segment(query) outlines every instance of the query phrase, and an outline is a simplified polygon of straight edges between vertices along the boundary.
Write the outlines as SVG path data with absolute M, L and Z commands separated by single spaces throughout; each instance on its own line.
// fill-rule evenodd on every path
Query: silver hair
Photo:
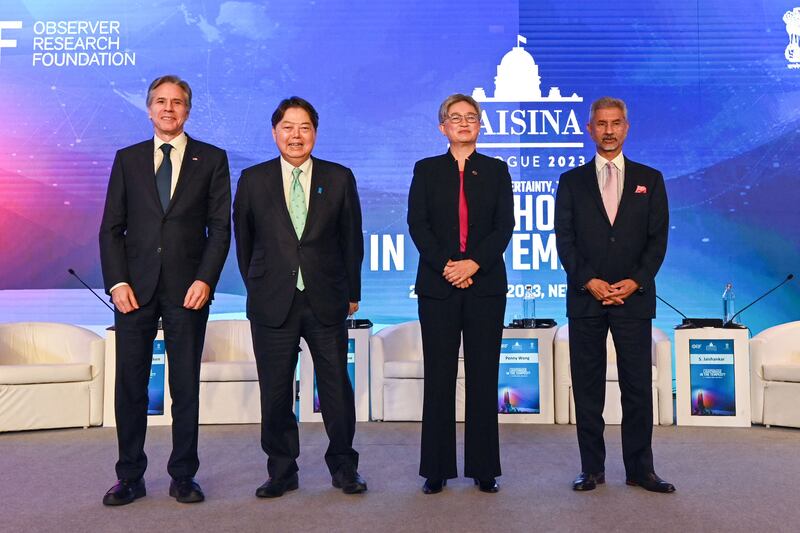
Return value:
M 620 109 L 626 122 L 628 119 L 627 107 L 624 101 L 621 99 L 608 96 L 604 96 L 594 101 L 591 106 L 589 121 L 591 123 L 597 110 L 601 109 L 614 108 Z
M 147 107 L 149 107 L 152 101 L 152 93 L 156 88 L 165 83 L 171 83 L 180 87 L 183 91 L 185 95 L 187 109 L 190 110 L 192 106 L 192 91 L 189 85 L 186 81 L 175 75 L 164 75 L 153 80 L 148 89 L 146 103 Z
M 477 115 L 481 115 L 480 106 L 476 100 L 470 96 L 460 93 L 456 93 L 447 97 L 440 106 L 438 114 L 439 122 L 441 125 L 445 122 L 448 116 L 449 107 L 459 102 L 465 102 L 472 106 L 476 111 Z

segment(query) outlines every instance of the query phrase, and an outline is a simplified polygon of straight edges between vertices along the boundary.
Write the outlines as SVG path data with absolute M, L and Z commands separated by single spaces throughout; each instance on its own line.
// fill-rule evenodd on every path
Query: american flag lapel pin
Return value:
M 478 175 L 478 171 L 476 170 L 472 170 L 472 175 L 476 176 Z
M 192 159 L 192 161 L 199 161 L 199 158 L 195 156 L 193 156 Z

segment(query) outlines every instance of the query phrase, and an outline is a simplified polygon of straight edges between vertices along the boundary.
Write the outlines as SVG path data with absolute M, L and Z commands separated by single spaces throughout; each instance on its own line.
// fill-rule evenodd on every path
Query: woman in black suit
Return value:
M 410 235 L 420 253 L 416 285 L 424 355 L 424 398 L 420 473 L 426 480 L 422 490 L 426 494 L 439 493 L 448 479 L 457 477 L 455 441 L 455 396 L 459 346 L 463 335 L 466 390 L 465 451 L 465 476 L 473 478 L 482 492 L 498 492 L 496 477 L 500 475 L 497 400 L 498 367 L 507 289 L 506 272 L 502 255 L 508 244 L 515 224 L 511 180 L 506 163 L 475 152 L 480 126 L 480 105 L 470 96 L 455 93 L 443 102 L 439 110 L 439 129 L 451 143 L 447 153 L 416 162 L 409 197 L 408 220 Z

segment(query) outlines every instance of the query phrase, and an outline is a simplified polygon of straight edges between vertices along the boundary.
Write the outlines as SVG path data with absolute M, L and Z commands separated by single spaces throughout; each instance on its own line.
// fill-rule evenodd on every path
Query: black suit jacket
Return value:
M 151 300 L 160 279 L 169 300 L 181 306 L 189 286 L 196 280 L 205 281 L 214 291 L 229 249 L 231 189 L 228 162 L 225 151 L 209 144 L 188 138 L 177 185 L 166 212 L 162 208 L 156 187 L 153 157 L 155 147 L 152 139 L 118 150 L 113 164 L 99 236 L 102 268 L 106 293 L 119 282 L 129 282 L 140 305 L 144 305 Z
M 295 292 L 298 267 L 302 270 L 305 291 L 315 316 L 324 324 L 332 325 L 347 318 L 349 302 L 360 302 L 363 244 L 361 210 L 355 179 L 351 170 L 339 164 L 314 158 L 307 218 L 303 234 L 299 240 L 290 219 L 285 199 L 279 157 L 243 170 L 234 200 L 233 219 L 239 268 L 247 289 L 247 315 L 250 320 L 272 327 L 279 327 L 287 317 Z
M 474 276 L 472 288 L 477 295 L 498 295 L 507 293 L 507 281 L 505 265 L 502 255 L 511 237 L 515 223 L 511 179 L 505 162 L 474 152 L 465 163 L 464 186 L 468 209 L 468 234 L 465 254 L 461 254 L 459 247 L 459 215 L 458 211 L 460 180 L 457 162 L 449 151 L 445 154 L 420 160 L 416 163 L 409 194 L 408 221 L 410 235 L 420 253 L 415 289 L 418 295 L 441 299 L 450 295 L 455 288 L 441 276 L 448 260 L 472 259 L 481 267 Z
M 555 226 L 557 249 L 568 280 L 567 303 L 567 316 L 573 318 L 598 316 L 607 311 L 618 313 L 634 318 L 651 318 L 655 317 L 656 297 L 655 277 L 666 254 L 669 218 L 667 197 L 662 175 L 659 171 L 625 158 L 624 187 L 614 225 L 610 223 L 604 207 L 596 176 L 594 158 L 586 164 L 561 175 L 556 198 Z M 641 287 L 620 306 L 604 306 L 583 287 L 593 277 L 612 283 L 628 278 L 635 280 Z

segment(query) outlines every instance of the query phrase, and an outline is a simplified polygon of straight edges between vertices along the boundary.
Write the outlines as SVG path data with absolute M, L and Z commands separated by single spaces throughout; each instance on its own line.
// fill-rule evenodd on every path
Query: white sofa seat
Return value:
M 421 361 L 389 361 L 384 363 L 384 378 L 411 379 L 423 379 L 424 375 L 424 363 Z M 463 359 L 459 359 L 458 364 L 457 379 L 462 379 L 465 377 L 464 370 L 464 364 Z
M 764 380 L 770 381 L 796 383 L 800 383 L 800 363 L 796 364 L 764 364 L 763 367 Z
M 651 346 L 653 415 L 654 424 L 671 425 L 673 420 L 671 342 L 664 332 L 654 327 L 652 331 L 652 342 Z M 555 400 L 555 417 L 558 424 L 575 423 L 575 407 L 572 389 L 569 353 L 569 331 L 566 324 L 557 331 L 554 342 Z M 603 416 L 606 424 L 620 424 L 622 419 L 621 395 L 615 349 L 610 331 L 607 338 L 607 362 L 605 402 Z
M 199 423 L 204 424 L 227 424 L 260 423 L 261 419 L 260 392 L 249 320 L 220 320 L 208 322 L 200 371 L 200 402 Z
M 753 423 L 793 427 L 800 427 L 800 371 L 800 320 L 768 328 L 757 335 L 750 340 L 751 390 L 751 419 Z
M 261 390 L 258 383 L 258 373 L 249 320 L 213 320 L 208 323 L 200 371 L 200 424 L 261 424 Z M 292 379 L 292 402 L 296 396 L 296 382 Z
M 105 341 L 99 335 L 74 325 L 55 323 L 29 322 L 0 324 L 0 432 L 52 428 L 100 426 L 103 418 L 104 355 Z
M 371 416 L 372 420 L 395 421 L 421 421 L 424 391 L 424 370 L 421 331 L 419 321 L 413 321 L 386 327 L 370 338 L 370 366 Z M 456 421 L 464 421 L 465 391 L 463 358 L 459 357 L 456 385 Z
M 45 383 L 63 383 L 87 381 L 92 380 L 92 368 L 91 364 L 75 363 L 68 363 L 64 364 L 7 365 L 0 366 L 0 385 L 40 384 Z
M 223 382 L 258 381 L 257 368 L 254 361 L 228 361 L 224 362 L 216 361 L 204 361 L 201 367 L 200 378 L 201 382 Z
M 607 366 L 606 380 L 610 382 L 619 382 L 618 368 L 615 363 Z M 658 379 L 658 368 L 654 365 L 652 365 L 652 381 L 657 383 Z

